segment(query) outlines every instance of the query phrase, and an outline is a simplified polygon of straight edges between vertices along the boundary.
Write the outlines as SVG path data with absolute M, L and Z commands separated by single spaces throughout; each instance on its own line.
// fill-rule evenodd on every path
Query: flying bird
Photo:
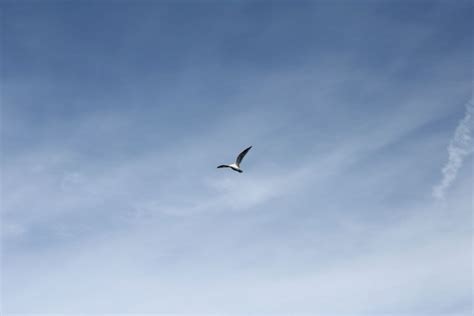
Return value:
M 244 172 L 243 171 L 240 167 L 240 164 L 245 156 L 252 147 L 252 145 L 241 152 L 238 156 L 235 163 L 228 165 L 220 165 L 216 168 L 231 168 L 231 169 L 240 173 Z

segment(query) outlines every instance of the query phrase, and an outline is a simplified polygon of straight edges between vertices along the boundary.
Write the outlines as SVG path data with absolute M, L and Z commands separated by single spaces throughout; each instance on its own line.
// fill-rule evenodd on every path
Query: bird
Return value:
M 244 150 L 238 155 L 235 163 L 228 165 L 220 165 L 216 168 L 230 168 L 235 171 L 241 173 L 244 171 L 240 168 L 240 164 L 245 156 L 252 147 L 252 145 Z

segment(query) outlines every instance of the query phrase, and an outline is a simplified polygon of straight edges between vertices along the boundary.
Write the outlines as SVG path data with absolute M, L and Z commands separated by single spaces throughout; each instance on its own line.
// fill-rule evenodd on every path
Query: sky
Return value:
M 4 1 L 0 2 L 1 165 L 1 315 L 36 314 L 225 315 L 472 315 L 473 137 L 474 121 L 472 43 L 473 1 L 211 1 L 66 1 Z M 242 174 L 215 166 L 233 162 L 238 152 L 253 145 L 242 164 Z

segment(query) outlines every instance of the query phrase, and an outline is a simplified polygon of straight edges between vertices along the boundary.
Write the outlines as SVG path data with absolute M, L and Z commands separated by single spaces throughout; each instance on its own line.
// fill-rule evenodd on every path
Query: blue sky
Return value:
M 101 1 L 2 1 L 1 10 L 2 279 L 2 313 L 125 313 L 303 315 L 472 315 L 472 132 L 473 128 L 472 73 L 473 6 L 471 1 Z M 232 161 L 238 152 L 250 145 L 254 146 L 244 161 L 242 175 L 215 166 Z

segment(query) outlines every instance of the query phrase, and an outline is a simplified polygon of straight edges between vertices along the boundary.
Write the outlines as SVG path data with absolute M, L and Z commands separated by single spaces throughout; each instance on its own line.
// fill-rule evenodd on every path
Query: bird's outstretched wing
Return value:
M 231 168 L 227 165 L 220 165 L 216 168 Z
M 247 148 L 239 154 L 236 160 L 236 165 L 240 167 L 240 164 L 243 159 L 247 153 L 252 147 L 253 146 L 251 146 Z

